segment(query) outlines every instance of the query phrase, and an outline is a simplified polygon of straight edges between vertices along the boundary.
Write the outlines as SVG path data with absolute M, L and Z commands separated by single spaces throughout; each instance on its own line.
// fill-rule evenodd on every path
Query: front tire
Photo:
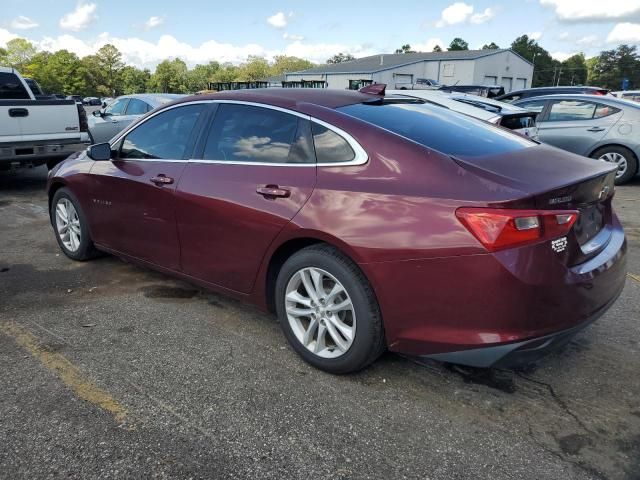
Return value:
M 634 177 L 638 170 L 638 161 L 634 154 L 627 148 L 619 146 L 605 146 L 595 151 L 590 157 L 613 163 L 618 165 L 618 171 L 616 172 L 615 183 L 616 185 L 620 185 L 626 183 Z
M 94 246 L 90 236 L 86 217 L 77 198 L 66 188 L 61 188 L 55 192 L 51 205 L 50 217 L 58 244 L 67 257 L 75 260 L 82 261 L 95 257 L 98 253 Z
M 385 349 L 384 331 L 379 307 L 372 288 L 361 270 L 347 257 L 329 245 L 313 245 L 297 252 L 286 261 L 279 272 L 275 289 L 277 314 L 284 333 L 291 345 L 304 360 L 315 367 L 331 373 L 340 374 L 358 371 L 373 362 Z

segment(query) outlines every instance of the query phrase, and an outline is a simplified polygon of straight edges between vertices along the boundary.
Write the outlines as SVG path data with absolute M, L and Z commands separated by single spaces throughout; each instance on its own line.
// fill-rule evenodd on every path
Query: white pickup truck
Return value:
M 14 69 L 0 66 L 0 169 L 7 169 L 20 166 L 35 166 L 46 164 L 50 168 L 73 152 L 86 148 L 89 142 L 87 119 L 83 106 L 72 100 L 49 99 L 40 97 L 37 99 L 22 76 Z

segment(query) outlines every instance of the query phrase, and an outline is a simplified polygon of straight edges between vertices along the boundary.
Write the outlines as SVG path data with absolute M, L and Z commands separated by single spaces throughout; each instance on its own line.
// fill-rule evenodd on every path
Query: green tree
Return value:
M 559 74 L 559 84 L 564 85 L 584 85 L 587 81 L 587 68 L 585 56 L 583 53 L 579 53 L 570 57 L 561 63 Z
M 10 66 L 17 69 L 18 71 L 22 72 L 36 53 L 35 47 L 28 40 L 21 38 L 15 38 L 6 43 L 6 47 L 5 62 Z
M 439 45 L 435 45 L 434 49 L 433 47 L 433 52 L 441 52 L 443 51 L 441 47 Z
M 500 49 L 500 47 L 494 42 L 489 43 L 491 44 L 487 44 L 483 45 L 482 49 L 484 50 L 495 49 Z
M 556 76 L 559 71 L 560 62 L 553 59 L 547 50 L 541 47 L 535 40 L 531 39 L 526 35 L 522 35 L 514 40 L 511 45 L 511 49 L 527 60 L 534 64 L 532 87 L 543 86 L 551 86 L 558 82 Z
M 147 91 L 147 85 L 150 79 L 151 75 L 148 69 L 141 70 L 132 66 L 124 66 L 120 72 L 120 85 L 122 94 L 130 94 L 143 93 Z
M 305 70 L 315 66 L 313 63 L 307 60 L 293 56 L 280 55 L 274 57 L 274 62 L 271 67 L 271 76 L 277 76 L 285 73 Z
M 187 67 L 185 62 L 178 58 L 171 60 L 165 60 L 158 65 L 154 73 L 149 80 L 149 86 L 151 91 L 162 93 L 187 93 L 188 91 L 186 78 L 187 74 Z
M 268 62 L 265 58 L 257 56 L 249 56 L 246 62 L 240 65 L 237 75 L 237 80 L 242 81 L 254 81 L 264 79 L 270 76 L 270 66 Z
M 448 48 L 449 51 L 453 51 L 468 50 L 469 48 L 469 43 L 462 39 L 463 38 L 455 37 L 451 42 Z
M 411 49 L 411 48 L 410 44 L 404 44 L 406 45 L 402 45 L 399 49 L 394 50 L 396 54 L 415 53 L 415 51 Z
M 83 62 L 78 58 L 76 54 L 65 50 L 59 50 L 53 53 L 47 52 L 38 52 L 32 59 L 26 70 L 28 75 L 32 76 L 40 84 L 44 91 L 54 93 L 77 94 L 85 96 L 96 94 L 95 84 L 91 81 L 91 77 L 88 72 Z
M 205 65 L 198 64 L 191 70 L 187 71 L 187 87 L 190 92 L 195 92 L 209 88 L 208 87 L 208 83 L 212 81 L 217 71 L 221 68 L 219 62 L 212 61 Z
M 623 79 L 626 78 L 629 80 L 629 88 L 640 88 L 640 57 L 635 46 L 621 45 L 614 50 L 602 51 L 598 57 L 588 63 L 588 83 L 595 85 L 617 90 L 621 88 Z
M 98 86 L 98 90 L 107 95 L 116 96 L 119 92 L 119 76 L 120 72 L 124 66 L 122 59 L 122 55 L 116 47 L 111 44 L 106 44 L 98 50 L 95 56 L 98 69 L 97 76 L 101 81 L 101 85 Z
M 328 59 L 326 63 L 329 64 L 333 64 L 342 63 L 348 61 L 354 60 L 355 58 L 354 56 L 349 53 L 345 54 L 341 52 Z
M 238 78 L 239 67 L 227 62 L 222 65 L 220 69 L 215 72 L 211 81 L 214 82 L 229 82 L 236 81 Z

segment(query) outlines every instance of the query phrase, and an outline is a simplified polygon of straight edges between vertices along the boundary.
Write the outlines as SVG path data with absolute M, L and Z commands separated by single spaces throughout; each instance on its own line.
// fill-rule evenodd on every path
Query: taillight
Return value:
M 578 211 L 525 210 L 463 207 L 456 210 L 456 215 L 463 225 L 491 252 L 557 238 L 567 234 L 579 216 Z

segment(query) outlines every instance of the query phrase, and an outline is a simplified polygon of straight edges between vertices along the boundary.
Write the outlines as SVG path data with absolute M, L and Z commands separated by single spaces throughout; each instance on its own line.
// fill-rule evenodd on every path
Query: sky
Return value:
M 53 51 L 64 48 L 82 56 L 94 53 L 104 44 L 112 42 L 122 53 L 126 64 L 152 68 L 164 59 L 179 57 L 191 66 L 213 60 L 238 64 L 253 54 L 271 59 L 275 55 L 295 55 L 321 64 L 338 52 L 350 53 L 356 57 L 392 52 L 403 44 L 409 44 L 417 51 L 431 51 L 436 44 L 446 47 L 455 36 L 465 39 L 472 50 L 493 41 L 507 48 L 516 37 L 526 33 L 560 61 L 577 52 L 583 52 L 589 57 L 624 43 L 640 46 L 640 0 L 467 0 L 463 1 L 405 0 L 396 3 L 372 1 L 367 2 L 323 0 L 317 1 L 253 1 L 158 0 L 151 2 L 128 0 L 58 1 L 39 0 L 4 0 L 0 15 L 0 47 L 15 37 L 28 38 L 38 49 Z

